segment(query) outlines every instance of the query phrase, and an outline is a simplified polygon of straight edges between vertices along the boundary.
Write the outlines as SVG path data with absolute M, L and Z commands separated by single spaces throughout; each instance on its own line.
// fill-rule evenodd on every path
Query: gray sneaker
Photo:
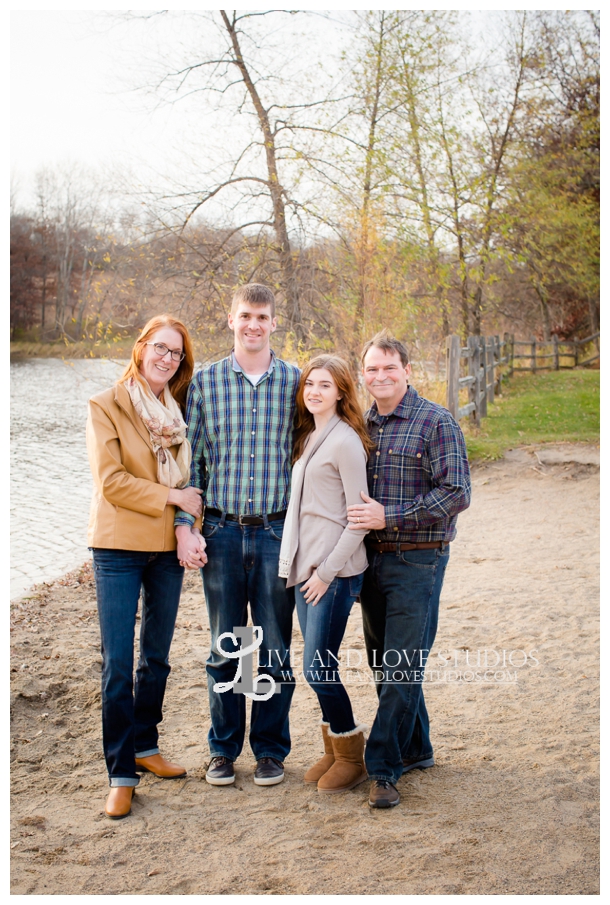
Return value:
M 284 773 L 283 764 L 274 758 L 266 757 L 258 760 L 254 776 L 254 783 L 258 785 L 272 785 L 280 783 L 284 778 Z
M 414 769 L 426 769 L 435 765 L 435 763 L 433 755 L 424 755 L 419 757 L 409 758 L 402 758 L 403 769 L 402 772 L 404 774 Z
M 211 759 L 206 772 L 205 779 L 209 784 L 217 786 L 223 786 L 235 783 L 235 775 L 233 762 L 223 756 L 216 756 Z

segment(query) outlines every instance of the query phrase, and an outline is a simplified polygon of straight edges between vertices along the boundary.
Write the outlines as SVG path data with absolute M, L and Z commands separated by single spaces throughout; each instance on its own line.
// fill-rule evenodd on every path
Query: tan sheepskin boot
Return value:
M 345 791 L 350 789 L 367 779 L 367 772 L 364 763 L 364 747 L 365 741 L 364 732 L 367 727 L 363 725 L 357 725 L 355 729 L 349 732 L 341 734 L 333 734 L 329 728 L 328 732 L 333 747 L 335 762 L 325 774 L 318 780 L 318 792 L 335 793 Z
M 328 734 L 329 724 L 322 721 L 320 722 L 322 733 L 325 753 L 321 759 L 307 771 L 303 778 L 305 783 L 316 784 L 321 777 L 328 771 L 335 761 L 332 742 Z

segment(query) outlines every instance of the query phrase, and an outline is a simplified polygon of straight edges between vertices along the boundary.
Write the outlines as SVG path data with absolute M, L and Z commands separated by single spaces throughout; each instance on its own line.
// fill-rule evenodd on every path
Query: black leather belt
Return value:
M 397 550 L 404 551 L 424 549 L 434 549 L 443 547 L 443 542 L 441 541 L 414 543 L 402 543 L 398 544 L 389 542 L 385 542 L 365 541 L 366 547 L 371 549 L 376 552 L 396 552 Z
M 235 521 L 242 525 L 264 525 L 264 518 L 261 516 L 237 515 L 227 513 L 224 518 L 228 521 Z M 267 522 L 284 519 L 286 515 L 286 510 L 280 512 L 272 513 L 266 516 Z M 206 507 L 205 514 L 221 518 L 223 515 L 223 511 L 210 507 Z

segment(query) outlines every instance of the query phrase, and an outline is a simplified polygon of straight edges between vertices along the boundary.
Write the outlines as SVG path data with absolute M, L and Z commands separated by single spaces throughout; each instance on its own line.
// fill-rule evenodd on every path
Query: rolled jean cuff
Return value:
M 132 779 L 134 778 L 109 777 L 109 784 L 111 788 L 118 787 L 134 787 L 138 785 L 140 781 L 140 778 Z
M 149 749 L 142 752 L 135 752 L 135 758 L 142 758 L 152 756 L 160 753 L 158 746 L 153 749 Z
M 374 774 L 368 773 L 368 779 L 372 781 L 385 781 L 390 783 L 395 786 L 401 777 L 395 778 L 391 776 L 378 774 Z

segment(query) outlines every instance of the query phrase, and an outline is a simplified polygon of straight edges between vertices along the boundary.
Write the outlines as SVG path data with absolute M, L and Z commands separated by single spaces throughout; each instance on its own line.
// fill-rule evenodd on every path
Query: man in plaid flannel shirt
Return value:
M 436 634 L 440 594 L 449 557 L 449 544 L 455 539 L 457 515 L 469 506 L 471 489 L 469 468 L 463 434 L 448 410 L 421 397 L 408 383 L 411 370 L 405 347 L 383 330 L 363 347 L 362 359 L 364 381 L 375 401 L 365 416 L 374 446 L 368 461 L 369 496 L 363 494 L 363 503 L 348 508 L 348 518 L 353 527 L 370 529 L 366 542 L 369 562 L 361 593 L 364 630 L 369 663 L 374 674 L 379 700 L 378 711 L 366 746 L 366 767 L 372 781 L 369 806 L 387 809 L 400 803 L 396 784 L 402 773 L 434 765 L 423 687 L 425 665 Z
M 253 781 L 258 785 L 275 785 L 284 779 L 283 762 L 290 749 L 288 713 L 294 688 L 290 660 L 294 592 L 278 574 L 279 554 L 289 493 L 295 400 L 300 374 L 298 368 L 276 358 L 270 347 L 270 336 L 276 330 L 275 299 L 271 290 L 259 284 L 247 284 L 236 291 L 228 319 L 236 343 L 230 356 L 193 375 L 187 398 L 188 437 L 192 447 L 191 484 L 202 489 L 205 511 L 201 537 L 193 525 L 193 517 L 179 511 L 175 518 L 179 560 L 188 568 L 201 568 L 211 631 L 211 650 L 206 664 L 211 721 L 208 737 L 211 757 L 205 780 L 216 787 L 235 783 L 234 763 L 243 748 L 246 725 L 245 695 L 230 688 L 239 662 L 222 654 L 217 643 L 219 636 L 247 624 L 249 603 L 253 625 L 262 626 L 263 640 L 257 653 L 261 671 L 275 678 L 277 692 L 267 700 L 253 699 L 249 739 L 257 764 Z M 221 643 L 225 651 L 239 650 L 225 637 Z M 261 683 L 261 694 L 269 690 L 269 682 Z M 225 684 L 226 691 L 213 690 L 217 684 Z

